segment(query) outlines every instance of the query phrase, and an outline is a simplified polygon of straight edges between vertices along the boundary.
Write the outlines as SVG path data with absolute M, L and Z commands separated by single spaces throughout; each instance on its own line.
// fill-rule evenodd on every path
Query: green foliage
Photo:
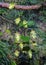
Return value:
M 31 26 L 35 25 L 35 21 L 28 21 L 28 26 Z
M 12 55 L 10 49 L 9 50 L 9 45 L 10 44 L 6 43 L 0 41 L 0 64 L 2 65 L 6 65 L 4 64 L 9 65 L 16 65 L 16 64 L 12 59 L 7 56 L 11 55 L 10 56 Z M 12 61 L 11 62 L 11 60 L 12 60 Z
M 0 8 L 0 14 L 4 13 L 6 11 L 4 9 Z
M 21 5 L 30 5 L 34 4 L 32 5 L 36 4 L 40 4 L 46 0 L 13 0 L 15 1 L 11 0 L 0 0 L 0 1 L 9 2 L 11 3 L 9 7 L 9 9 L 4 8 L 0 8 L 0 17 L 1 15 L 0 20 L 0 28 L 1 26 L 0 38 L 1 42 L 0 40 L 0 65 L 17 65 L 23 61 L 23 59 L 23 58 L 24 57 L 20 56 L 22 52 L 22 54 L 26 54 L 26 58 L 29 60 L 30 58 L 30 65 L 43 65 L 43 64 L 39 64 L 42 62 L 40 61 L 44 62 L 41 60 L 40 56 L 41 57 L 45 56 L 46 58 L 46 27 L 45 29 L 46 25 L 46 12 L 45 7 L 41 8 L 38 10 L 18 10 L 14 9 L 14 4 L 13 3 Z M 6 31 L 4 27 L 6 26 Z M 24 61 L 27 62 L 25 59 Z M 45 62 L 44 65 L 45 65 L 46 65 L 46 64 Z M 22 60 L 20 58 L 22 57 Z M 9 56 L 10 54 L 10 58 Z M 44 61 L 46 62 L 46 60 Z M 6 40 L 7 39 L 9 40 Z
M 11 65 L 16 65 L 16 62 L 15 61 L 11 61 Z
M 23 42 L 29 42 L 29 39 L 31 39 L 27 36 L 25 36 L 21 35 L 21 38 Z
M 8 45 L 3 42 L 0 41 L 0 64 L 3 65 L 3 64 L 6 65 L 4 64 L 8 65 L 6 64 L 10 65 L 9 62 L 10 64 L 10 59 L 7 58 L 7 54 L 9 53 Z
M 10 30 L 9 31 L 7 28 L 6 33 L 10 34 L 11 33 Z
M 37 0 L 33 1 L 35 0 L 31 0 L 29 1 L 33 4 L 35 4 L 39 2 L 39 0 Z
M 0 32 L 0 36 L 4 35 L 2 34 L 4 33 Z

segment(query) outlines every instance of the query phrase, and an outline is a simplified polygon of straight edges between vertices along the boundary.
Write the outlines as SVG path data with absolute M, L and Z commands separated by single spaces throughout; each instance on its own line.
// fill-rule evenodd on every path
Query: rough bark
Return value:
M 14 8 L 16 9 L 27 10 L 35 9 L 39 9 L 42 5 L 41 4 L 39 5 L 28 5 L 30 6 L 26 5 L 28 6 L 24 5 L 15 5 Z M 7 3 L 0 2 L 0 7 L 9 8 L 9 5 L 11 4 Z M 46 3 L 43 5 L 46 6 Z

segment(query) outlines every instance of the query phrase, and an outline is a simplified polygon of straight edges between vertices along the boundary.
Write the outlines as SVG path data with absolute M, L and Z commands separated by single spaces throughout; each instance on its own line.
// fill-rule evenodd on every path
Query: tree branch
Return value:
M 14 8 L 16 9 L 27 10 L 35 9 L 39 9 L 42 5 L 28 5 L 30 6 L 26 5 L 28 6 L 24 5 L 15 5 Z M 9 8 L 9 5 L 11 4 L 7 3 L 0 2 L 0 7 Z M 46 7 L 46 4 L 45 5 Z

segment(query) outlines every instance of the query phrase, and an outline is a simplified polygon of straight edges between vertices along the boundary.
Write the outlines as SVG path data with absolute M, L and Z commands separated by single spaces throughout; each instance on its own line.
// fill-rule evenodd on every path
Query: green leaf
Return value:
M 28 24 L 28 26 L 31 26 L 35 24 L 35 22 L 33 21 L 29 21 Z
M 0 32 L 0 36 L 4 35 L 2 34 L 4 33 Z
M 9 34 L 12 32 L 8 29 L 7 28 L 6 33 L 10 33 Z
M 15 61 L 11 61 L 11 65 L 17 65 Z
M 40 1 L 38 0 L 31 0 L 29 1 L 33 4 L 36 4 Z
M 23 42 L 28 42 L 30 38 L 27 36 L 21 35 L 21 38 Z
M 0 8 L 0 14 L 3 14 L 5 11 L 3 8 Z

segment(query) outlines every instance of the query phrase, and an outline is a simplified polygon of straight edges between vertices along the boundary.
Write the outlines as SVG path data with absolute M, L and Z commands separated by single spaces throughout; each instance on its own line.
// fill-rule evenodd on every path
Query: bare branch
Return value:
M 28 6 L 24 5 L 15 5 L 14 8 L 16 9 L 27 10 L 36 9 L 38 9 L 42 6 L 40 5 L 28 5 L 30 6 L 26 5 Z M 0 7 L 9 8 L 9 5 L 11 4 L 7 3 L 0 2 Z

